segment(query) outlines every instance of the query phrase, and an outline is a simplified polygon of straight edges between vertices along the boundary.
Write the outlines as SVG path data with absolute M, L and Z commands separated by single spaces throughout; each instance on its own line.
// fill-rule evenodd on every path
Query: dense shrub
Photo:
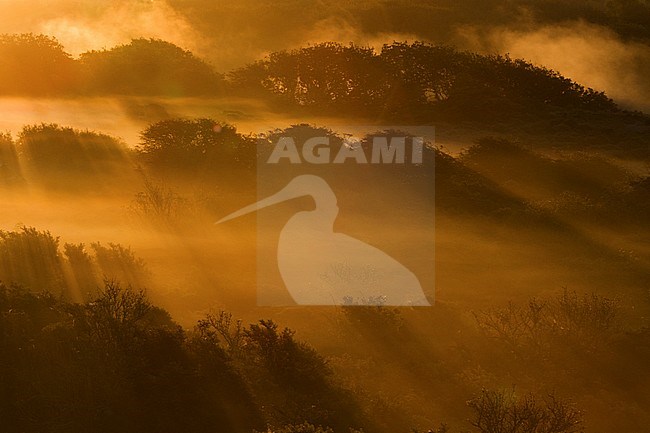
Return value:
M 143 259 L 139 258 L 130 248 L 111 243 L 107 246 L 97 243 L 91 243 L 92 256 L 83 244 L 65 244 L 61 252 L 59 238 L 46 231 L 40 231 L 31 227 L 23 227 L 14 231 L 0 231 L 0 281 L 18 284 L 33 291 L 49 290 L 57 294 L 63 294 L 76 300 L 86 299 L 87 295 L 94 296 L 97 288 L 103 285 L 104 278 L 141 288 L 148 285 L 150 274 Z
M 48 294 L 30 294 L 19 288 L 0 284 L 0 409 L 4 431 L 96 432 L 154 432 L 248 432 L 264 424 L 257 418 L 244 383 L 232 370 L 225 358 L 213 357 L 190 343 L 182 329 L 171 320 L 166 312 L 151 305 L 143 293 L 113 282 L 107 282 L 96 298 L 84 304 L 70 304 Z M 210 370 L 201 366 L 210 358 Z
M 79 59 L 84 78 L 83 88 L 88 93 L 135 95 L 192 96 L 214 94 L 218 91 L 222 79 L 210 66 L 187 51 L 171 43 L 160 40 L 148 39 L 134 39 L 128 44 L 117 46 L 109 50 L 84 52 Z
M 192 174 L 193 177 L 214 173 L 224 176 L 241 176 L 241 171 L 250 171 L 255 167 L 256 159 L 256 142 L 253 138 L 239 134 L 233 126 L 226 124 L 221 124 L 213 119 L 176 119 L 160 121 L 147 127 L 141 134 L 141 142 L 137 149 L 144 161 L 155 170 L 166 172 Z
M 30 172 L 30 177 L 45 186 L 77 190 L 102 188 L 106 186 L 118 184 L 125 174 L 128 160 L 127 152 L 124 142 L 105 134 L 89 131 L 83 131 L 68 127 L 63 127 L 56 124 L 41 124 L 37 125 L 25 126 L 18 136 L 18 147 L 26 167 Z
M 57 40 L 49 36 L 29 34 L 17 34 L 9 35 L 0 35 L 0 95 L 21 95 L 44 96 L 58 95 L 75 91 L 74 86 L 77 76 L 77 66 L 72 58 Z
M 200 341 L 209 342 L 216 347 L 223 347 L 258 398 L 257 404 L 263 408 L 262 414 L 270 425 L 279 426 L 288 425 L 284 428 L 316 428 L 301 424 L 304 420 L 314 425 L 324 425 L 347 431 L 348 427 L 362 425 L 367 423 L 357 404 L 350 393 L 336 385 L 330 368 L 325 359 L 310 346 L 295 339 L 293 331 L 287 328 L 281 329 L 271 320 L 261 320 L 246 327 L 239 321 L 234 321 L 231 314 L 222 311 L 217 314 L 210 314 L 198 323 L 196 333 Z
M 46 231 L 41 232 L 33 228 L 23 227 L 15 231 L 0 231 L 0 281 L 15 282 L 22 284 L 35 290 L 51 290 L 55 293 L 60 293 L 65 286 L 62 265 L 63 260 L 59 252 L 59 238 Z

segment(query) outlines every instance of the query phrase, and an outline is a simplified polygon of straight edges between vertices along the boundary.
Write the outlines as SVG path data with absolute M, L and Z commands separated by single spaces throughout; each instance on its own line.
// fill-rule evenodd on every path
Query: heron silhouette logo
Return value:
M 339 211 L 336 195 L 328 183 L 321 177 L 309 174 L 295 176 L 281 191 L 222 218 L 217 225 L 300 196 L 312 196 L 316 205 L 314 210 L 298 212 L 289 219 L 282 229 L 277 247 L 277 266 L 287 290 L 297 305 L 339 305 L 352 302 L 365 304 L 379 300 L 384 305 L 395 305 L 425 306 L 430 305 L 416 275 L 395 259 L 380 249 L 345 234 L 334 232 L 334 224 Z

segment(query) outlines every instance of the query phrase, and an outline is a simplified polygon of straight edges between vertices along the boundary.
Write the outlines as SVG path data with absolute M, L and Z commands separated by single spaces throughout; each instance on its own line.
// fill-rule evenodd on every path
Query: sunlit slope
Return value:
M 647 179 L 624 169 L 606 157 L 588 158 L 580 153 L 551 158 L 505 140 L 485 139 L 457 157 L 427 147 L 426 163 L 416 174 L 389 168 L 364 168 L 364 183 L 351 173 L 324 166 L 313 172 L 326 177 L 337 192 L 341 210 L 335 229 L 357 238 L 369 237 L 367 241 L 405 261 L 421 246 L 402 244 L 400 233 L 419 240 L 426 250 L 429 237 L 422 234 L 435 232 L 436 267 L 423 261 L 421 271 L 438 298 L 473 303 L 527 296 L 560 287 L 621 293 L 641 299 L 648 262 L 647 251 L 627 236 L 634 232 L 644 237 L 643 221 L 647 218 Z M 257 200 L 255 166 L 271 149 L 228 125 L 213 129 L 217 123 L 208 119 L 162 121 L 145 130 L 139 150 L 130 150 L 109 136 L 50 125 L 26 127 L 15 143 L 9 136 L 2 139 L 4 212 L 1 226 L 10 230 L 21 224 L 51 231 L 70 243 L 115 242 L 132 247 L 152 268 L 151 290 L 167 299 L 165 306 L 182 317 L 213 304 L 255 305 L 255 217 L 246 217 L 225 227 L 212 224 L 225 215 Z M 277 233 L 294 213 L 313 206 L 307 198 L 276 207 Z M 327 132 L 340 147 L 342 140 L 336 131 L 302 125 L 271 133 L 307 136 Z M 279 191 L 301 167 L 287 167 L 283 176 L 273 180 Z M 391 203 L 409 202 L 398 211 L 390 213 Z M 361 197 L 374 204 L 364 206 Z
M 309 383 L 312 390 L 334 392 L 329 383 L 351 391 L 353 414 L 327 418 L 327 423 L 354 423 L 391 431 L 405 425 L 430 425 L 442 420 L 461 427 L 472 414 L 464 403 L 482 387 L 499 390 L 516 382 L 520 392 L 560 391 L 589 411 L 587 426 L 598 432 L 622 425 L 634 428 L 644 421 L 645 349 L 647 305 L 648 252 L 639 247 L 638 238 L 647 237 L 646 180 L 621 171 L 611 159 L 582 159 L 580 154 L 551 158 L 506 141 L 484 140 L 457 158 L 429 147 L 426 160 L 434 163 L 418 176 L 405 178 L 400 170 L 368 172 L 364 183 L 342 176 L 331 184 L 342 192 L 336 229 L 361 239 L 369 233 L 383 234 L 366 240 L 405 260 L 424 245 L 403 245 L 403 236 L 432 230 L 431 211 L 435 211 L 435 267 L 422 275 L 435 279 L 435 307 L 424 309 L 379 307 L 257 307 L 255 218 L 243 218 L 224 229 L 213 222 L 256 199 L 254 162 L 257 154 L 231 153 L 250 139 L 233 129 L 203 118 L 153 124 L 146 135 L 151 141 L 159 131 L 171 131 L 176 144 L 202 136 L 200 147 L 142 147 L 135 153 L 103 135 L 44 125 L 26 128 L 17 143 L 5 136 L 1 155 L 12 167 L 37 164 L 50 166 L 47 180 L 23 169 L 19 183 L 4 182 L 0 243 L 0 280 L 21 283 L 31 295 L 2 291 L 2 304 L 12 321 L 27 304 L 32 314 L 48 312 L 34 327 L 25 328 L 37 334 L 38 348 L 45 342 L 86 341 L 85 318 L 106 305 L 107 281 L 146 290 L 147 297 L 187 327 L 184 335 L 161 309 L 134 321 L 134 329 L 122 326 L 130 353 L 165 370 L 179 359 L 196 374 L 207 374 L 190 361 L 203 352 L 190 351 L 194 324 L 203 344 L 219 324 L 220 308 L 244 320 L 245 328 L 275 339 L 273 332 L 254 324 L 262 316 L 299 330 L 299 337 L 313 344 L 327 360 L 332 373 L 307 377 L 299 375 L 320 357 L 284 365 L 290 379 L 277 389 L 275 379 L 257 380 L 266 371 L 260 363 L 240 374 L 256 389 L 255 403 L 265 407 L 261 417 L 286 422 L 299 416 L 317 423 L 330 407 L 329 399 L 308 404 L 285 397 L 288 384 Z M 228 422 L 223 413 L 235 414 L 216 391 L 204 391 L 211 382 L 151 380 L 137 389 L 156 389 L 160 397 L 173 390 L 201 390 L 211 396 L 212 415 L 197 416 L 196 423 Z M 68 381 L 73 390 L 91 388 L 111 407 L 121 407 L 122 394 L 104 383 L 103 376 L 84 363 L 88 376 L 84 381 Z M 275 214 L 279 226 L 297 211 L 313 209 L 313 202 L 306 199 L 280 205 Z M 387 220 L 391 201 L 405 198 L 398 184 L 405 182 L 413 188 L 415 202 Z M 37 150 L 43 134 L 59 151 L 52 155 L 31 151 L 31 160 L 24 160 L 24 148 Z M 100 143 L 116 151 L 118 169 L 107 173 Z M 299 125 L 274 134 L 321 133 L 327 129 Z M 619 243 L 615 248 L 607 238 L 591 236 L 593 226 L 609 230 Z M 99 353 L 120 359 L 122 345 L 100 346 Z M 50 372 L 41 355 L 33 355 L 32 368 Z M 629 402 L 614 412 L 605 410 L 613 399 Z M 41 386 L 35 398 L 50 401 L 49 387 Z M 531 310 L 540 318 L 527 332 L 516 324 L 529 325 Z M 244 427 L 261 422 L 252 407 Z M 240 409 L 253 404 L 245 395 L 236 394 Z M 230 344 L 219 339 L 219 346 L 198 346 L 218 352 Z M 113 344 L 112 334 L 103 334 L 96 344 Z M 296 406 L 297 415 L 284 413 L 287 400 Z M 594 393 L 592 380 L 601 376 L 602 389 Z M 107 176 L 116 184 L 95 189 Z M 19 223 L 53 231 L 17 228 Z M 245 350 L 259 358 L 252 342 Z M 231 392 L 242 390 L 235 376 Z M 67 392 L 52 394 L 67 402 Z M 196 401 L 191 410 L 201 410 L 204 404 Z M 360 207 L 359 196 L 372 204 Z M 148 344 L 140 347 L 128 335 Z M 44 288 L 56 296 L 37 294 Z M 634 231 L 625 243 L 619 237 Z M 130 408 L 142 403 L 134 396 Z M 627 194 L 608 195 L 619 188 Z

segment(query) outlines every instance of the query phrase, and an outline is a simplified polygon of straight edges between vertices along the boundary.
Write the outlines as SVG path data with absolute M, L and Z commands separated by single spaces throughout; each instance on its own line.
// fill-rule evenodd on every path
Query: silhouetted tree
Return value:
M 231 77 L 235 86 L 242 86 L 253 92 L 261 90 L 273 95 L 277 100 L 285 104 L 303 107 L 316 107 L 319 111 L 342 110 L 346 112 L 353 112 L 362 108 L 371 106 L 379 100 L 385 91 L 385 84 L 381 79 L 382 73 L 380 64 L 372 49 L 353 45 L 347 46 L 328 42 L 289 52 L 284 51 L 272 53 L 267 59 L 255 63 L 234 72 Z
M 107 94 L 184 96 L 211 95 L 219 90 L 222 79 L 211 67 L 188 51 L 168 42 L 151 39 L 134 39 L 128 44 L 115 47 L 109 50 L 87 52 L 82 54 L 79 60 L 84 76 L 84 87 L 87 92 Z
M 476 120 L 492 120 L 508 115 L 525 115 L 521 110 L 549 112 L 549 107 L 608 112 L 617 111 L 617 106 L 602 93 L 582 86 L 554 71 L 505 56 L 484 56 L 419 42 L 411 44 L 395 42 L 384 46 L 379 54 L 368 48 L 326 43 L 296 50 L 272 53 L 267 58 L 235 71 L 230 75 L 231 85 L 246 92 L 265 93 L 274 101 L 289 107 L 319 113 L 336 113 L 370 114 L 402 119 L 461 118 Z
M 56 39 L 45 35 L 35 35 L 29 34 L 0 35 L 0 95 L 54 95 L 77 91 L 74 87 L 78 76 L 76 63 Z
M 255 139 L 237 133 L 236 128 L 230 125 L 217 122 L 211 119 L 174 119 L 161 121 L 151 125 L 144 130 L 141 135 L 141 142 L 137 149 L 144 160 L 154 169 L 179 173 L 185 172 L 190 173 L 195 177 L 203 174 L 218 173 L 224 176 L 230 176 L 241 177 L 242 171 L 250 171 L 255 167 L 257 151 Z

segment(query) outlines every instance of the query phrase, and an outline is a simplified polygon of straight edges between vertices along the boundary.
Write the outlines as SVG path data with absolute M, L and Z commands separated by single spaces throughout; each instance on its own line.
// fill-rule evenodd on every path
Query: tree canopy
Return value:
M 79 59 L 84 76 L 84 86 L 88 92 L 97 93 L 184 96 L 212 94 L 218 89 L 221 78 L 209 65 L 196 57 L 190 52 L 168 42 L 158 39 L 133 39 L 129 44 L 121 45 L 108 50 L 84 52 Z
M 614 111 L 618 108 L 605 94 L 582 86 L 554 71 L 508 56 L 485 56 L 421 42 L 409 43 L 395 43 L 384 45 L 379 54 L 372 49 L 354 45 L 346 46 L 334 43 L 325 43 L 291 51 L 276 52 L 264 59 L 233 72 L 230 78 L 237 87 L 268 95 L 286 106 L 308 107 L 319 112 L 341 112 L 361 114 L 374 114 L 383 113 L 405 117 L 450 113 L 470 117 L 484 116 L 494 110 L 499 113 L 554 108 L 568 108 L 595 111 Z
M 31 34 L 6 34 L 0 35 L 0 95 L 55 95 L 70 92 L 75 81 L 76 74 L 74 61 L 55 38 L 43 35 L 36 35 Z
M 141 142 L 137 149 L 142 157 L 149 163 L 160 169 L 185 170 L 201 169 L 209 172 L 226 166 L 230 169 L 239 167 L 249 169 L 254 167 L 256 159 L 256 143 L 255 139 L 238 133 L 234 126 L 207 118 L 189 119 L 180 118 L 161 121 L 148 126 L 141 134 Z

